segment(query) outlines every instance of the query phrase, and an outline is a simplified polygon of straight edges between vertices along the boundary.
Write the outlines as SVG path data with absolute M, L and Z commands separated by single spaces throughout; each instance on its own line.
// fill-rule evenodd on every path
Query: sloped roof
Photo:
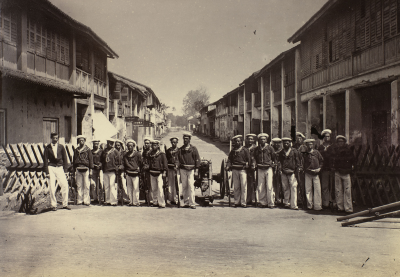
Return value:
M 111 79 L 115 79 L 117 81 L 121 82 L 129 87 L 133 90 L 137 91 L 138 92 L 144 97 L 146 97 L 147 96 L 149 92 L 147 87 L 136 82 L 132 80 L 117 74 L 109 71 L 108 74 Z
M 51 88 L 62 90 L 67 92 L 79 95 L 86 96 L 90 97 L 91 93 L 84 91 L 80 88 L 76 86 L 53 79 L 48 78 L 28 73 L 19 70 L 9 69 L 11 68 L 0 67 L 0 71 L 2 75 L 2 78 L 10 78 L 40 85 L 45 86 Z

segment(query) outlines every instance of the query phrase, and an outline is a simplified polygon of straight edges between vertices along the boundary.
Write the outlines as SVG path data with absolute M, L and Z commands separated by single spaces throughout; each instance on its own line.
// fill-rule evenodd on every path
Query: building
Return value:
M 0 118 L 0 143 L 18 143 L 22 142 L 39 143 L 50 141 L 50 132 L 59 132 L 61 142 L 66 143 L 72 142 L 77 135 L 84 134 L 91 140 L 93 129 L 92 114 L 97 110 L 108 115 L 107 58 L 118 58 L 117 54 L 99 37 L 88 27 L 78 22 L 70 17 L 46 0 L 2 0 L 1 5 L 1 69 Z
M 398 145 L 399 141 L 399 129 L 398 120 L 399 116 L 400 64 L 400 2 L 395 0 L 336 1 L 332 0 L 327 3 L 315 14 L 293 35 L 287 41 L 294 43 L 301 42 L 299 60 L 296 66 L 299 72 L 297 102 L 297 126 L 310 136 L 309 131 L 313 125 L 319 130 L 326 128 L 332 129 L 334 135 L 345 135 L 351 144 Z

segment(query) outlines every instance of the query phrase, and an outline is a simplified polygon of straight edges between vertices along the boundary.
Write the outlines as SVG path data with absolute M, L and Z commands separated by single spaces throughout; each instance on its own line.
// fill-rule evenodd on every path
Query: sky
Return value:
M 247 77 L 267 64 L 278 55 L 294 46 L 287 41 L 307 20 L 325 4 L 328 0 L 157 0 L 49 0 L 55 5 L 76 20 L 88 26 L 98 35 L 119 55 L 119 59 L 108 59 L 109 70 L 151 87 L 161 102 L 176 109 L 175 114 L 181 114 L 183 99 L 188 92 L 204 86 L 211 95 L 210 102 L 215 101 L 238 86 Z

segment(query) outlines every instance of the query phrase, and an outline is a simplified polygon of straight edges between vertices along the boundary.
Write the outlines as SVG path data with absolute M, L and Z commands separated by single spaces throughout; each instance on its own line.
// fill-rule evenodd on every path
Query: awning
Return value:
M 93 118 L 93 122 L 94 136 L 95 139 L 99 139 L 101 143 L 106 143 L 106 140 L 114 136 L 118 133 L 118 130 L 114 127 L 112 123 L 110 123 L 106 116 L 100 111 L 95 111 L 95 112 L 92 118 Z

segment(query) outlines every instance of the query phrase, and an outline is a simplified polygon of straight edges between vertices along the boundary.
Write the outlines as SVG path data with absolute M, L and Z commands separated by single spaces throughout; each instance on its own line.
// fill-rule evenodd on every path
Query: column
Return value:
M 399 143 L 399 126 L 398 122 L 399 116 L 399 105 L 400 85 L 400 79 L 397 79 L 391 83 L 391 144 L 394 145 L 398 145 Z
M 264 132 L 263 128 L 263 124 L 264 116 L 263 118 L 264 110 L 264 78 L 262 75 L 260 78 L 260 83 L 261 87 L 260 91 L 261 95 L 261 102 L 260 119 L 260 133 L 262 133 Z
M 18 22 L 17 26 L 18 30 L 17 45 L 17 58 L 18 56 L 17 65 L 17 69 L 22 71 L 27 72 L 27 34 L 27 14 L 26 9 L 21 9 L 21 16 L 19 21 Z
M 350 144 L 357 142 L 361 143 L 362 135 L 361 137 L 362 131 L 362 113 L 361 106 L 362 108 L 361 96 L 353 89 L 349 89 L 345 91 L 345 136 L 347 137 Z

